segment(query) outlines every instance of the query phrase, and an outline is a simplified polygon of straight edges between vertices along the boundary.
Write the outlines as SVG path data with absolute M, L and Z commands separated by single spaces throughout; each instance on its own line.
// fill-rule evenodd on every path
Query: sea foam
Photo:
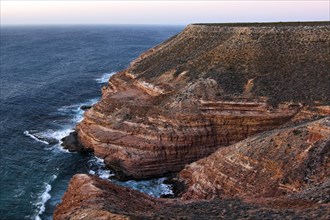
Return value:
M 164 177 L 163 178 L 159 178 L 148 180 L 143 180 L 139 181 L 131 180 L 123 182 L 119 181 L 114 181 L 119 185 L 120 185 L 128 187 L 139 191 L 154 197 L 160 198 L 163 195 L 171 195 L 174 193 L 173 192 L 170 185 L 165 184 L 164 181 L 168 178 Z
M 80 122 L 83 118 L 83 115 L 85 111 L 80 108 L 83 106 L 91 106 L 97 102 L 98 100 L 98 98 L 93 98 L 95 99 L 90 99 L 85 102 L 77 104 L 75 104 L 67 106 L 62 106 L 62 107 L 58 109 L 59 113 L 62 115 L 72 116 L 71 118 L 72 126 L 75 126 L 75 124 Z
M 139 191 L 147 194 L 154 197 L 158 197 L 158 198 L 163 195 L 166 195 L 173 194 L 173 192 L 170 185 L 165 184 L 164 182 L 167 178 L 163 177 L 165 178 L 159 178 L 148 180 L 144 180 L 138 181 L 132 180 L 126 181 L 110 180 L 112 181 L 116 184 L 128 187 Z M 91 174 L 96 175 L 103 179 L 108 179 L 112 176 L 114 176 L 114 174 L 111 170 L 107 169 L 103 159 L 93 156 L 88 162 L 89 169 L 88 173 Z
M 100 78 L 95 79 L 95 81 L 98 83 L 103 83 L 101 84 L 106 83 L 107 83 L 110 77 L 116 73 L 117 72 L 110 72 L 112 73 L 107 73 L 103 74 Z
M 35 205 L 38 207 L 39 211 L 35 218 L 35 220 L 41 220 L 41 219 L 40 215 L 45 212 L 45 205 L 47 201 L 51 198 L 50 192 L 52 188 L 50 184 L 49 183 L 45 183 L 45 190 L 41 195 L 39 198 L 39 200 Z M 51 181 L 54 181 L 57 177 L 57 175 L 53 175 Z
M 31 130 L 24 131 L 23 133 L 34 140 L 45 144 L 59 147 L 62 143 L 62 138 L 66 137 L 73 131 L 76 124 L 80 122 L 83 118 L 84 111 L 80 108 L 83 106 L 90 106 L 96 103 L 99 99 L 95 98 L 94 99 L 90 99 L 85 102 L 66 106 L 62 106 L 62 107 L 58 109 L 58 114 L 68 117 L 66 123 L 60 125 L 60 129 L 48 129 L 43 131 Z M 60 146 L 60 150 L 62 151 L 69 152 L 61 147 Z M 49 150 L 54 148 L 46 148 Z
M 88 173 L 91 174 L 96 175 L 103 179 L 108 179 L 112 176 L 115 175 L 110 171 L 112 170 L 107 169 L 104 163 L 104 160 L 95 156 L 93 156 L 88 162 L 89 169 Z
M 65 128 L 61 130 L 55 130 L 49 129 L 45 131 L 40 132 L 34 131 L 36 130 L 24 131 L 24 133 L 25 135 L 39 142 L 49 145 L 53 145 L 60 144 L 62 143 L 61 139 L 69 134 L 74 130 L 70 128 Z
M 23 133 L 27 136 L 35 140 L 36 141 L 49 145 L 49 142 L 42 140 L 41 138 L 34 134 L 31 134 L 30 131 L 24 131 Z

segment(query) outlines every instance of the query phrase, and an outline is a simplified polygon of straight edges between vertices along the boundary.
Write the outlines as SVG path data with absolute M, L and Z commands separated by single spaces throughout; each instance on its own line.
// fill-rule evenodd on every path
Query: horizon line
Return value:
M 252 21 L 244 22 L 246 21 L 232 22 L 228 21 L 224 22 L 200 22 L 184 23 L 180 24 L 160 23 L 70 23 L 25 23 L 27 24 L 21 23 L 0 23 L 0 26 L 59 26 L 59 25 L 64 26 L 83 25 L 81 26 L 90 25 L 112 25 L 116 26 L 120 25 L 135 26 L 143 26 L 141 25 L 150 26 L 182 26 L 193 25 L 214 24 L 251 24 L 274 23 L 304 23 L 308 22 L 315 23 L 320 22 L 325 23 L 329 23 L 330 25 L 330 20 L 291 20 L 289 21 Z

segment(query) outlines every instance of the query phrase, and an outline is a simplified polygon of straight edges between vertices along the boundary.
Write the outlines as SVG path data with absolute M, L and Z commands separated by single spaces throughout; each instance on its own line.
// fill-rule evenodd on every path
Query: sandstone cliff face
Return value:
M 189 185 L 188 189 L 183 196 L 184 199 L 208 199 L 218 197 L 276 197 L 285 198 L 302 197 L 307 200 L 313 198 L 320 202 L 329 202 L 330 188 L 330 116 L 324 119 L 294 127 L 267 132 L 255 136 L 225 148 L 220 149 L 207 158 L 202 159 L 187 166 L 184 170 L 180 172 L 180 177 Z M 319 193 L 315 197 L 315 191 Z
M 156 199 L 127 188 L 121 187 L 91 175 L 77 175 L 73 177 L 61 204 L 56 209 L 53 219 L 191 219 L 329 219 L 330 171 L 330 116 L 329 100 L 330 62 L 329 50 L 330 36 L 330 22 L 322 23 L 278 24 L 196 25 L 189 25 L 182 33 L 151 49 L 132 62 L 129 68 L 113 76 L 104 88 L 101 101 L 86 112 L 84 120 L 77 126 L 78 140 L 85 150 L 91 150 L 117 172 L 118 178 L 147 178 L 179 170 L 189 163 L 179 174 L 179 178 L 188 186 L 179 199 Z
M 261 131 L 273 129 L 287 122 L 299 111 L 300 107 L 284 105 L 272 110 L 265 102 L 228 101 L 206 100 L 192 97 L 186 98 L 181 102 L 171 96 L 163 97 L 154 97 L 137 88 L 129 81 L 115 85 L 117 90 L 114 94 L 105 93 L 105 97 L 85 114 L 85 120 L 77 126 L 79 140 L 87 149 L 92 149 L 98 157 L 104 158 L 106 164 L 116 171 L 118 177 L 139 178 L 146 178 L 161 175 L 167 172 L 181 170 L 185 164 L 195 161 L 208 155 L 220 147 L 229 145 Z M 199 86 L 209 87 L 216 82 L 210 80 L 200 81 L 187 87 L 184 93 L 188 96 L 194 96 L 200 94 L 197 90 Z M 121 73 L 111 80 L 112 85 L 116 83 L 117 78 L 125 74 Z M 211 93 L 212 91 L 204 90 L 204 92 Z
M 123 219 L 203 219 L 207 220 L 212 219 L 327 219 L 330 214 L 329 207 L 323 205 L 306 203 L 300 200 L 293 200 L 284 207 L 280 208 L 265 207 L 260 205 L 252 205 L 239 200 L 229 199 L 206 201 L 187 201 L 168 199 L 161 199 L 153 198 L 136 191 L 123 187 L 116 186 L 110 182 L 91 175 L 80 174 L 74 176 L 71 181 L 68 189 L 63 198 L 62 202 L 55 211 L 54 216 L 54 220 L 73 220 L 77 219 L 84 220 L 96 219 L 94 220 Z M 273 201 L 273 206 L 277 203 Z
M 330 27 L 326 22 L 317 24 L 245 26 L 189 25 L 182 33 L 146 52 L 133 62 L 129 68 L 111 77 L 108 86 L 103 88 L 102 100 L 85 113 L 85 118 L 77 127 L 79 142 L 87 149 L 93 150 L 98 157 L 104 158 L 106 164 L 116 172 L 118 178 L 132 178 L 139 179 L 152 177 L 174 171 L 179 171 L 187 164 L 209 155 L 222 146 L 227 146 L 259 132 L 273 129 L 295 119 L 305 119 L 300 113 L 304 106 L 299 103 L 310 103 L 317 101 L 316 105 L 329 103 L 329 79 L 330 59 L 329 55 Z M 269 103 L 275 104 L 282 103 L 273 108 Z
M 262 133 L 235 144 L 218 150 L 210 156 L 188 165 L 178 176 L 189 186 L 180 199 L 160 199 L 151 197 L 134 190 L 119 186 L 92 175 L 81 174 L 75 175 L 72 179 L 60 205 L 55 209 L 54 220 L 75 219 L 328 219 L 330 215 L 329 199 L 330 179 L 330 117 L 304 124 Z

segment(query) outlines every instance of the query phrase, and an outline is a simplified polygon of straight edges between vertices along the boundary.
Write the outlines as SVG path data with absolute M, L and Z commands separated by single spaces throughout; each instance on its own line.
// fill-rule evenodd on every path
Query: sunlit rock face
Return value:
M 322 115 L 330 114 L 328 109 L 330 89 L 328 85 L 329 80 L 330 58 L 329 54 L 330 28 L 329 23 L 323 23 L 236 25 L 190 25 L 181 33 L 144 53 L 125 70 L 111 77 L 107 86 L 103 88 L 102 99 L 85 113 L 84 120 L 77 126 L 78 140 L 88 150 L 93 150 L 98 157 L 104 158 L 106 164 L 114 170 L 118 178 L 128 178 L 143 179 L 163 175 L 169 172 L 179 171 L 187 164 L 209 155 L 220 148 L 237 142 L 257 133 L 274 129 L 291 121 L 300 121 L 318 114 L 321 110 L 314 110 L 324 108 Z M 312 105 L 316 108 L 312 111 L 307 108 Z
M 185 181 L 188 187 L 182 198 L 186 199 L 208 199 L 218 197 L 261 197 L 300 198 L 316 200 L 316 202 L 329 202 L 330 166 L 330 116 L 316 121 L 283 129 L 277 129 L 273 131 L 263 133 L 246 139 L 233 145 L 218 150 L 210 156 L 186 166 L 184 170 L 180 172 L 180 177 Z
M 315 219 L 327 220 L 330 213 L 328 204 L 311 203 L 300 199 L 293 199 L 289 201 L 275 200 L 269 200 L 263 203 L 253 204 L 236 199 L 195 200 L 191 200 L 187 201 L 179 199 L 164 199 L 154 198 L 134 190 L 127 188 L 118 186 L 106 180 L 91 175 L 79 174 L 74 176 L 71 180 L 67 191 L 62 199 L 62 203 L 57 206 L 53 216 L 55 220 L 74 220 L 83 219 L 88 220 L 92 219 L 103 220 L 114 219 L 118 220 L 135 219 L 213 219 L 279 219 Z
M 174 171 L 180 171 L 174 181 L 180 182 L 179 198 L 174 199 L 154 198 L 91 175 L 80 174 L 73 177 L 60 205 L 55 209 L 54 220 L 69 219 L 329 219 L 330 171 L 330 95 L 330 58 L 329 54 L 330 34 L 329 22 L 310 23 L 189 25 L 183 32 L 144 53 L 126 69 L 111 77 L 107 86 L 102 89 L 102 99 L 85 113 L 84 119 L 77 127 L 77 139 L 70 139 L 71 150 L 77 145 L 79 151 L 92 151 L 114 170 L 118 178 L 133 178 L 140 179 L 158 176 Z

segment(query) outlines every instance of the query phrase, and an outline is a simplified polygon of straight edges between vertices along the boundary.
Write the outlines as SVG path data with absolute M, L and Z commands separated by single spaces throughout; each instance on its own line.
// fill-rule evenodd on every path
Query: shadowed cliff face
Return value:
M 118 178 L 130 178 L 141 179 L 162 175 L 168 172 L 179 171 L 187 164 L 209 155 L 222 146 L 227 146 L 259 132 L 273 129 L 293 120 L 299 120 L 319 114 L 323 108 L 323 115 L 330 114 L 327 107 L 316 107 L 318 111 L 307 111 L 301 103 L 313 103 L 317 105 L 329 103 L 329 81 L 330 58 L 329 54 L 330 26 L 322 23 L 318 25 L 276 26 L 244 27 L 189 25 L 182 33 L 146 52 L 133 62 L 129 68 L 111 77 L 108 86 L 103 88 L 102 100 L 85 113 L 85 118 L 77 127 L 79 142 L 87 149 L 93 150 L 98 157 L 104 158 L 106 164 L 115 170 Z M 269 103 L 283 103 L 272 107 Z

